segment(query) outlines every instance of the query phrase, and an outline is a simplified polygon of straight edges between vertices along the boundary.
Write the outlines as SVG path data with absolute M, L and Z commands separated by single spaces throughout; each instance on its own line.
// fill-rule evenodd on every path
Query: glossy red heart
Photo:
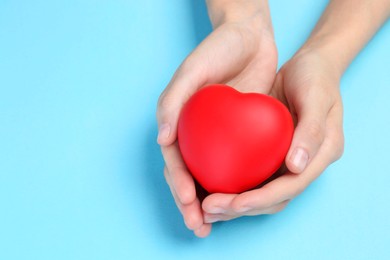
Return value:
M 281 102 L 274 98 L 266 95 L 254 93 L 242 93 L 226 85 L 211 85 L 201 89 L 192 96 L 184 106 L 181 112 L 178 125 L 178 141 L 181 153 L 186 164 L 193 177 L 210 193 L 240 193 L 255 187 L 271 176 L 282 164 L 291 143 L 294 128 L 292 118 L 288 110 Z

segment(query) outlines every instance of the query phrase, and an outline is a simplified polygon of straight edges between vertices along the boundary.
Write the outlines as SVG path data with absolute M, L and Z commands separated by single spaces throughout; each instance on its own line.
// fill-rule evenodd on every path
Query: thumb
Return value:
M 286 157 L 286 165 L 289 170 L 294 173 L 302 173 L 304 170 L 311 160 L 314 157 L 324 141 L 325 135 L 326 120 L 330 109 L 326 103 L 320 99 L 310 98 L 306 97 L 304 102 L 299 107 L 295 106 L 297 114 L 298 122 L 291 145 Z
M 179 68 L 166 88 L 162 93 L 159 98 L 157 106 L 157 111 L 156 113 L 159 130 L 157 140 L 158 144 L 165 146 L 172 144 L 177 139 L 177 125 L 181 109 L 188 99 L 196 92 L 198 88 L 204 84 L 201 75 L 200 76 L 197 69 L 189 65 L 188 66 L 185 61 Z

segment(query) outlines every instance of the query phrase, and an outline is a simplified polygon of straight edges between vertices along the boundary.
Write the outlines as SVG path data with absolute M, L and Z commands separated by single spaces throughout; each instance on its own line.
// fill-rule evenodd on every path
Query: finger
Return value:
M 229 194 L 215 193 L 208 196 L 203 200 L 202 204 L 202 208 L 204 212 L 211 214 L 228 214 L 233 215 L 237 212 L 232 211 L 230 205 L 230 204 L 237 195 L 238 194 Z
M 265 209 L 286 200 L 290 200 L 298 195 L 327 168 L 330 164 L 341 156 L 343 149 L 342 118 L 341 114 L 338 108 L 334 110 L 332 109 L 327 120 L 326 136 L 324 141 L 319 150 L 311 162 L 306 168 L 302 174 L 298 175 L 287 172 L 282 176 L 270 182 L 261 188 L 240 194 L 231 201 L 232 210 L 238 212 L 246 212 Z
M 245 192 L 236 196 L 230 203 L 230 211 L 240 214 L 247 214 L 250 212 L 256 213 L 261 212 L 277 205 L 285 201 L 293 198 L 299 194 L 305 189 L 306 185 L 302 176 L 287 172 L 282 176 L 272 181 L 265 185 L 261 188 Z
M 319 90 L 312 87 L 308 89 L 302 88 L 295 93 L 296 97 L 293 101 L 293 105 L 297 115 L 298 122 L 296 127 L 291 145 L 286 157 L 286 165 L 291 172 L 296 173 L 302 173 L 304 170 L 317 153 L 325 137 L 326 120 L 330 109 L 332 105 L 328 96 L 322 91 L 317 91 Z
M 179 116 L 181 109 L 185 103 L 193 93 L 204 84 L 204 76 L 200 67 L 186 61 L 178 68 L 169 84 L 159 97 L 156 114 L 157 118 L 159 132 L 158 133 L 157 142 L 161 145 L 170 145 L 177 139 L 177 125 Z
M 275 205 L 265 209 L 256 209 L 246 212 L 243 213 L 243 215 L 247 216 L 266 215 L 271 214 L 275 214 L 285 209 L 288 204 L 290 201 L 291 200 L 286 200 L 284 201 L 279 203 Z
M 243 216 L 249 216 L 262 215 L 273 214 L 277 213 L 281 211 L 287 206 L 290 201 L 291 200 L 287 200 L 280 203 L 265 209 L 258 210 L 254 210 L 242 213 L 236 213 L 235 215 L 219 214 L 210 214 L 208 213 L 204 214 L 204 222 L 207 223 L 214 223 L 220 221 L 225 221 L 234 219 Z
M 290 172 L 287 172 L 280 177 L 268 183 L 261 188 L 245 192 L 235 197 L 231 204 L 232 210 L 241 213 L 256 210 L 263 210 L 286 200 L 290 200 L 302 193 L 308 185 L 318 177 L 334 160 L 335 149 L 333 145 L 333 141 L 328 141 L 335 136 L 333 132 L 328 134 L 323 144 L 316 155 L 311 162 L 306 168 L 303 173 L 298 175 Z
M 224 28 L 220 27 L 212 32 L 186 59 L 178 69 L 170 82 L 159 98 L 157 109 L 157 118 L 159 130 L 157 141 L 160 145 L 168 145 L 174 142 L 177 136 L 177 126 L 180 110 L 187 100 L 200 88 L 209 83 L 222 83 L 226 82 L 248 65 L 253 58 L 253 56 L 258 49 L 258 40 L 250 33 L 243 33 L 243 28 L 232 26 Z
M 331 157 L 331 163 L 341 158 L 344 151 L 344 145 L 343 122 L 343 110 L 341 101 L 334 105 L 329 113 L 327 123 L 326 137 L 324 143 L 325 149 L 329 150 L 329 152 L 332 156 Z
M 240 217 L 237 215 L 219 214 L 215 214 L 205 213 L 204 216 L 204 222 L 207 223 L 211 224 L 217 222 L 222 221 L 226 221 L 234 219 Z
M 196 230 L 200 228 L 203 224 L 203 216 L 199 200 L 196 199 L 191 203 L 185 205 L 180 202 L 176 193 L 172 186 L 172 181 L 168 172 L 168 170 L 165 166 L 164 171 L 164 175 L 169 186 L 175 202 L 177 206 L 183 217 L 186 227 L 191 230 Z
M 164 170 L 164 176 L 169 187 L 172 195 L 177 206 L 180 212 L 182 213 L 182 205 L 183 205 L 178 198 L 178 197 L 175 190 L 174 189 L 172 183 L 172 181 L 169 175 L 168 170 L 165 165 Z
M 204 199 L 202 203 L 202 207 L 203 211 L 209 214 L 222 214 L 229 215 L 233 216 L 237 214 L 237 212 L 243 212 L 247 210 L 243 210 L 239 211 L 234 206 L 232 207 L 233 203 L 237 198 L 242 196 L 245 193 L 239 194 L 231 194 L 217 193 L 213 193 L 215 194 L 211 194 Z M 266 208 L 269 206 L 273 206 L 274 202 L 269 202 L 269 205 L 266 205 L 262 208 Z M 293 178 L 296 174 L 290 174 Z M 281 188 L 284 189 L 284 187 Z
M 307 186 L 313 181 L 331 164 L 342 156 L 344 147 L 343 122 L 342 124 L 343 118 L 342 105 L 341 100 L 340 102 L 336 102 L 329 112 L 328 117 L 326 121 L 326 128 L 325 137 L 323 142 L 320 148 L 315 156 L 302 174 L 300 182 L 302 183 L 303 187 Z
M 200 203 L 198 199 L 195 200 L 195 201 L 187 205 L 181 205 L 181 212 L 183 216 L 184 220 L 185 223 L 188 229 L 192 230 L 196 230 L 198 229 L 204 224 L 203 219 L 203 214 L 201 208 Z
M 212 226 L 211 224 L 207 223 L 208 224 L 204 224 L 199 228 L 195 230 L 194 229 L 194 233 L 197 237 L 204 238 L 208 236 L 210 234 Z
M 193 202 L 196 198 L 196 192 L 194 180 L 188 171 L 186 166 L 182 158 L 177 142 L 173 144 L 168 146 L 162 146 L 161 148 L 164 159 L 166 163 L 167 171 L 171 181 L 172 188 L 177 195 L 179 201 L 183 204 L 188 204 Z
M 228 56 L 225 52 L 227 51 L 226 43 L 222 41 L 225 37 L 219 32 L 221 30 L 216 30 L 205 39 L 185 60 L 176 71 L 172 79 L 166 88 L 159 97 L 157 109 L 157 119 L 159 130 L 157 141 L 160 145 L 168 145 L 174 142 L 177 137 L 177 128 L 178 120 L 181 109 L 185 103 L 198 89 L 211 82 L 223 82 L 223 78 L 229 77 L 231 68 L 230 64 L 236 64 L 227 62 L 228 57 L 234 56 L 233 54 Z

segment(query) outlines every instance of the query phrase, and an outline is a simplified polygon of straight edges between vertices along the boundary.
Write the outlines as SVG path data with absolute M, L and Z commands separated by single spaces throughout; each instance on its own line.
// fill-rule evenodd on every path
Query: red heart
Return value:
M 287 108 L 278 100 L 266 95 L 254 93 L 241 93 L 227 85 L 211 85 L 201 89 L 192 96 L 184 106 L 181 112 L 178 125 L 178 143 L 184 160 L 193 177 L 210 193 L 239 193 L 255 187 L 271 176 L 282 164 L 291 143 L 294 128 L 291 116 Z

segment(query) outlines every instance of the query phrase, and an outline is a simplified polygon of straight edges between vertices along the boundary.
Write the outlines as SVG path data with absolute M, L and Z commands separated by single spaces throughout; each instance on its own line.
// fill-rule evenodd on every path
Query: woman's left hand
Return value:
M 276 213 L 285 208 L 289 201 L 298 195 L 332 163 L 342 156 L 344 142 L 342 116 L 342 102 L 339 89 L 340 72 L 317 51 L 302 49 L 288 62 L 282 67 L 277 76 L 270 94 L 283 102 L 290 109 L 296 126 L 291 146 L 285 160 L 286 167 L 282 174 L 262 187 L 239 194 L 212 194 L 205 198 L 202 205 L 205 223 L 229 220 L 242 216 L 246 216 Z

